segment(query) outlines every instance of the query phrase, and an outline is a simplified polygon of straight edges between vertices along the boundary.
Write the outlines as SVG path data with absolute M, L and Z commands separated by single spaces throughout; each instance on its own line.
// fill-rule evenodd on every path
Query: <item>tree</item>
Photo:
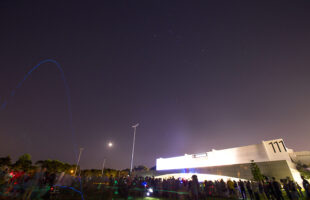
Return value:
M 5 156 L 7 157 L 0 157 L 0 167 L 6 166 L 10 166 L 11 164 L 11 160 L 10 156 Z
M 29 154 L 25 154 L 21 156 L 20 156 L 16 162 L 15 161 L 14 168 L 19 169 L 25 171 L 26 171 L 30 170 L 32 166 L 31 155 Z
M 85 169 L 87 170 L 82 170 L 81 173 L 82 176 L 91 177 L 98 177 L 102 175 L 102 171 L 98 169 Z
M 296 164 L 296 168 L 300 173 L 300 174 L 306 178 L 307 179 L 309 179 L 310 177 L 310 171 L 307 165 L 305 164 L 300 163 L 302 162 L 297 162 Z
M 41 168 L 45 168 L 50 172 L 63 172 L 70 173 L 71 170 L 75 168 L 74 166 L 67 163 L 64 163 L 60 161 L 56 160 L 52 160 L 48 159 L 49 160 L 40 160 L 35 163 L 38 165 L 40 165 Z
M 253 177 L 253 178 L 255 181 L 259 181 L 263 180 L 263 175 L 261 173 L 260 169 L 256 163 L 255 164 L 254 160 L 251 160 L 251 162 L 250 166 Z
M 130 172 L 130 169 L 127 168 L 122 170 L 121 169 L 120 174 L 122 176 L 128 176 Z
M 146 166 L 140 165 L 139 166 L 135 166 L 133 170 L 134 171 L 148 171 L 148 168 Z
M 104 175 L 109 177 L 110 176 L 116 177 L 118 175 L 118 171 L 114 169 L 106 168 L 104 170 Z

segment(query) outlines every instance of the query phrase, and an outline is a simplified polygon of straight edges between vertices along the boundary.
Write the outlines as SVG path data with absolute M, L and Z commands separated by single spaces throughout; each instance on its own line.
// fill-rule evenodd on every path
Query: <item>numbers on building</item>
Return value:
M 273 142 L 268 143 L 272 146 L 274 153 L 276 153 L 276 151 L 274 147 Z
M 287 151 L 287 150 L 283 141 L 282 140 L 278 143 L 281 143 L 285 151 L 286 153 Z
M 285 146 L 283 141 L 281 140 L 282 141 L 277 142 L 279 141 L 271 142 L 268 144 L 271 145 L 274 152 L 275 153 L 277 153 L 277 148 L 279 152 L 282 152 L 281 149 L 280 145 L 278 144 L 281 143 L 285 152 L 287 152 L 287 150 Z

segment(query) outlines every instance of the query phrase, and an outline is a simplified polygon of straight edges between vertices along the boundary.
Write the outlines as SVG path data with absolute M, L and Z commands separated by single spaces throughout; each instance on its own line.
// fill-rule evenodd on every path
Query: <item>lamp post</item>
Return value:
M 104 158 L 102 166 L 102 176 L 103 178 L 104 171 L 106 160 L 106 158 Z M 109 142 L 108 142 L 107 146 L 108 148 L 112 148 L 113 147 L 113 143 L 111 141 Z
M 103 160 L 102 169 L 102 178 L 103 176 L 104 170 L 106 159 Z
M 76 175 L 77 169 L 79 164 L 81 155 L 83 150 L 84 150 L 84 148 L 80 148 L 79 154 L 76 167 L 74 174 L 75 177 Z
M 133 165 L 134 154 L 135 140 L 136 129 L 139 125 L 139 123 L 136 124 L 131 127 L 134 129 L 133 146 L 132 151 L 131 162 L 130 171 L 130 175 L 132 173 L 132 169 Z

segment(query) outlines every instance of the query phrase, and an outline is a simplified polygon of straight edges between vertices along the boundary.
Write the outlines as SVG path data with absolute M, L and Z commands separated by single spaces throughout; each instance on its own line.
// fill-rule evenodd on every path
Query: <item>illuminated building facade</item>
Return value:
M 258 165 L 262 173 L 263 174 L 268 177 L 275 177 L 279 180 L 284 178 L 289 177 L 298 182 L 301 182 L 300 174 L 297 170 L 294 162 L 301 161 L 306 164 L 310 163 L 310 151 L 299 152 L 295 152 L 291 149 L 288 149 L 282 139 L 275 139 L 277 140 L 263 141 L 259 144 L 220 150 L 211 150 L 213 151 L 197 154 L 187 155 L 169 158 L 160 158 L 156 160 L 156 173 L 158 176 L 163 175 L 173 175 L 175 176 L 184 174 L 213 175 L 211 176 L 219 175 L 225 177 L 231 177 L 245 179 L 252 179 L 252 176 L 250 168 L 250 164 L 252 160 Z

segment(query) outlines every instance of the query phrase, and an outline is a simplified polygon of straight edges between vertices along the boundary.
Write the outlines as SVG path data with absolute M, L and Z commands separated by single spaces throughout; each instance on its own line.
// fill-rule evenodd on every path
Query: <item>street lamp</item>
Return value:
M 112 141 L 111 143 L 110 141 L 108 144 L 108 148 L 109 146 L 111 148 L 113 145 Z
M 136 124 L 131 127 L 134 128 L 134 132 L 133 143 L 132 153 L 131 162 L 130 171 L 130 175 L 132 172 L 133 162 L 134 154 L 135 140 L 136 129 L 139 125 L 139 123 Z
M 84 150 L 84 148 L 80 148 L 79 154 L 76 167 L 74 174 L 75 177 L 76 175 L 77 169 L 79 164 L 81 155 L 83 150 Z

